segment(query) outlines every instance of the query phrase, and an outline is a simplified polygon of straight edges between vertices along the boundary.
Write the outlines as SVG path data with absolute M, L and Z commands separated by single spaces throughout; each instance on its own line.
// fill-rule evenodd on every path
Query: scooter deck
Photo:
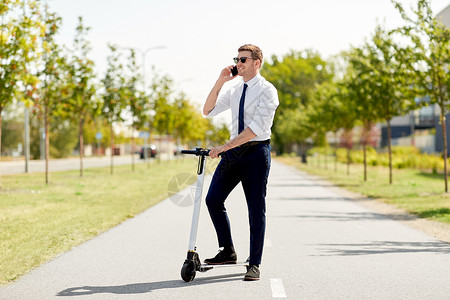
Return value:
M 250 264 L 247 262 L 237 262 L 234 264 L 204 264 L 206 263 L 201 264 L 199 272 L 205 272 L 210 270 L 214 268 L 231 267 L 243 266 L 247 266 Z

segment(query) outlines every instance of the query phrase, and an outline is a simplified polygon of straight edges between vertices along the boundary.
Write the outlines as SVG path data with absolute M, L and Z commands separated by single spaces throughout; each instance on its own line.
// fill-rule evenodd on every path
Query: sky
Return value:
M 145 71 L 147 84 L 155 73 L 168 75 L 173 79 L 175 89 L 183 91 L 193 102 L 202 104 L 224 67 L 233 64 L 232 58 L 237 56 L 237 50 L 241 45 L 249 43 L 257 45 L 262 49 L 266 59 L 275 56 L 281 57 L 293 50 L 315 49 L 325 58 L 355 46 L 360 46 L 373 32 L 377 24 L 384 24 L 388 29 L 404 24 L 399 14 L 390 0 L 229 0 L 223 1 L 203 0 L 47 0 L 50 10 L 55 12 L 64 20 L 58 40 L 69 47 L 72 45 L 79 16 L 83 17 L 85 25 L 92 28 L 87 38 L 91 41 L 92 50 L 90 56 L 96 64 L 96 72 L 101 79 L 106 69 L 106 58 L 109 53 L 108 42 L 122 48 L 137 48 L 138 63 L 143 64 L 141 52 L 147 49 L 161 46 L 165 48 L 150 50 L 145 57 Z M 450 0 L 431 0 L 431 6 L 435 15 L 450 4 Z M 416 4 L 417 0 L 399 0 L 407 8 Z M 230 84 L 241 79 L 234 79 Z

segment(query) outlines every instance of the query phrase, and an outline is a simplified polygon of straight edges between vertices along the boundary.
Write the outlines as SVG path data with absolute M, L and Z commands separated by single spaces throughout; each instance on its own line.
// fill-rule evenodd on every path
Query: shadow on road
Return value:
M 321 244 L 317 245 L 322 248 L 318 251 L 325 253 L 323 254 L 313 256 L 351 256 L 368 255 L 391 254 L 421 253 L 450 254 L 450 244 L 445 242 L 438 241 L 424 242 L 409 242 L 387 241 L 373 241 L 373 242 L 350 244 Z
M 114 286 L 90 286 L 74 287 L 66 289 L 58 293 L 57 296 L 78 296 L 98 294 L 108 293 L 124 295 L 129 294 L 142 294 L 151 292 L 155 290 L 162 289 L 180 288 L 199 285 L 216 283 L 243 280 L 244 273 L 238 273 L 232 274 L 200 278 L 196 278 L 194 281 L 187 283 L 181 280 L 172 280 L 156 282 L 141 283 L 137 283 Z
M 271 216 L 278 218 L 297 218 L 308 221 L 312 220 L 317 221 L 327 221 L 325 222 L 334 221 L 348 222 L 359 221 L 384 221 L 388 219 L 399 221 L 410 221 L 418 219 L 416 216 L 407 214 L 399 213 L 392 213 L 380 214 L 368 212 L 326 212 L 328 213 L 309 211 L 305 211 L 311 214 L 297 215 L 285 215 Z
M 360 198 L 345 198 L 337 196 L 332 196 L 316 197 L 318 196 L 312 197 L 297 196 L 293 197 L 285 197 L 281 196 L 281 197 L 274 198 L 270 198 L 270 200 L 279 201 L 371 201 L 377 198 L 358 197 Z

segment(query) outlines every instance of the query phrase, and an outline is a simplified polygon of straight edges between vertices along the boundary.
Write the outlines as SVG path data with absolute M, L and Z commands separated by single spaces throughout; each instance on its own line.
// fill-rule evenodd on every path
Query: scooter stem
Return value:
M 209 150 L 205 150 L 197 147 L 195 151 L 183 151 L 182 153 L 190 154 L 194 154 L 199 156 L 198 167 L 197 172 L 198 176 L 195 191 L 194 206 L 189 240 L 188 251 L 193 252 L 197 249 L 195 248 L 196 240 L 200 213 L 202 194 L 205 174 L 206 162 L 206 158 L 209 154 Z

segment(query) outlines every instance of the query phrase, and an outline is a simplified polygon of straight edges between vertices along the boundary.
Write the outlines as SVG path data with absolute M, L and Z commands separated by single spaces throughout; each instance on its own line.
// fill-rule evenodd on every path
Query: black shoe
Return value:
M 256 265 L 250 265 L 248 266 L 247 267 L 247 272 L 244 277 L 244 281 L 252 281 L 259 280 L 260 278 L 260 271 L 258 266 Z
M 222 250 L 213 258 L 209 258 L 204 260 L 205 263 L 208 264 L 212 265 L 231 264 L 236 264 L 237 258 L 237 254 L 234 252 L 230 254 L 231 253 L 224 253 L 226 252 Z

